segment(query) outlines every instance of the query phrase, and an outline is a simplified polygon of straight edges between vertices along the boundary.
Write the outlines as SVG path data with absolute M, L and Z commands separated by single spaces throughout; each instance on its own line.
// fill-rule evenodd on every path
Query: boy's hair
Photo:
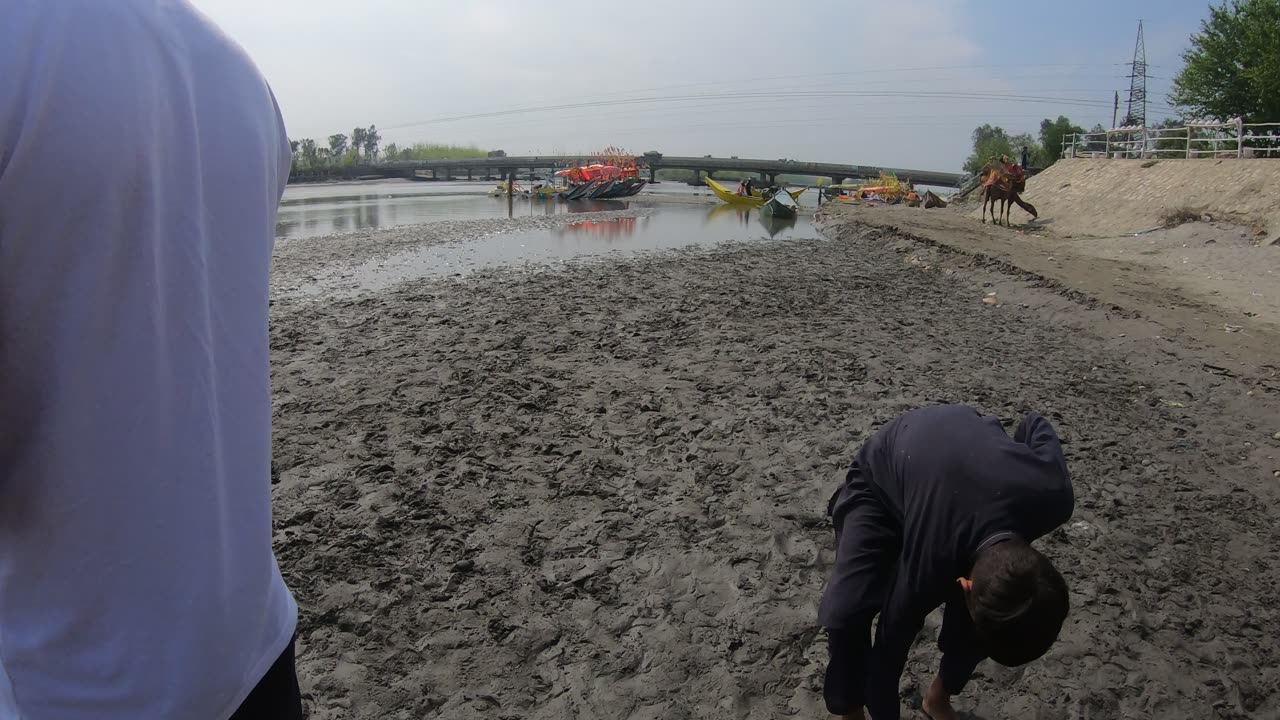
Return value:
M 967 595 L 967 602 L 978 636 L 990 658 L 1005 666 L 1023 665 L 1042 656 L 1056 640 L 1069 609 L 1068 589 L 1064 579 L 1046 557 L 1022 540 L 1015 539 L 998 543 L 984 550 L 978 555 L 971 573 L 972 588 Z

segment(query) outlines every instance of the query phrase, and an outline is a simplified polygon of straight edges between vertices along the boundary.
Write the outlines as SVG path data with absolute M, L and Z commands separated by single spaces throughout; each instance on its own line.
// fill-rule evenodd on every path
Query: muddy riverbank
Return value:
M 1279 579 L 1280 389 L 1263 368 L 1217 367 L 1134 313 L 884 230 L 839 221 L 827 225 L 827 238 L 741 243 L 626 259 L 566 263 L 544 272 L 482 269 L 463 278 L 419 279 L 378 290 L 331 297 L 288 292 L 322 275 L 341 279 L 370 257 L 386 257 L 453 231 L 425 226 L 278 249 L 271 350 L 275 399 L 275 541 L 282 568 L 300 603 L 299 668 L 312 718 L 820 718 L 825 643 L 814 616 L 833 548 L 823 505 L 862 438 L 895 413 L 929 402 L 966 402 L 1012 421 L 1029 408 L 1049 415 L 1064 437 L 1079 504 L 1071 523 L 1042 542 L 1071 584 L 1073 611 L 1061 641 L 1044 660 L 1015 671 L 985 663 L 958 706 L 988 720 L 1036 718 L 1271 718 L 1280 710 L 1275 591 Z M 932 622 L 913 652 L 901 692 L 910 707 L 937 660 Z

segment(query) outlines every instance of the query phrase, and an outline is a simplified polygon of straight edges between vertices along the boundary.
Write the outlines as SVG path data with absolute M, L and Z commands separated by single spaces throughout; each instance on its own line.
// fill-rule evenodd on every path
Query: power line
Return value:
M 751 98 L 830 97 L 887 98 L 947 98 L 959 100 L 983 100 L 1028 103 L 1070 105 L 1084 107 L 1104 107 L 1110 104 L 1105 101 L 1082 98 L 1071 98 L 1003 93 L 943 91 L 803 91 L 751 92 L 643 97 L 603 101 L 582 102 L 509 109 L 434 118 L 420 121 L 384 126 L 388 131 L 418 126 L 504 116 L 546 112 L 558 110 L 667 102 L 683 102 L 716 99 Z

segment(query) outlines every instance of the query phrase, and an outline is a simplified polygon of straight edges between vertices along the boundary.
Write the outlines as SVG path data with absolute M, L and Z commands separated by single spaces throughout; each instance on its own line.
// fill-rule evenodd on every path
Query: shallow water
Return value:
M 279 209 L 276 238 L 316 237 L 341 232 L 406 225 L 443 220 L 472 220 L 509 217 L 506 197 L 490 197 L 487 192 L 495 188 L 497 182 L 419 182 L 390 180 L 361 183 L 342 183 L 288 186 Z M 547 199 L 516 198 L 509 214 L 516 217 L 648 207 L 663 195 L 710 194 L 706 187 L 698 188 L 675 182 L 665 182 L 649 186 L 640 196 L 620 201 L 583 201 L 566 203 Z
M 708 247 L 731 241 L 754 241 L 819 237 L 807 214 L 791 220 L 765 219 L 757 210 L 743 210 L 722 205 L 713 207 L 662 207 L 647 215 L 570 223 L 555 228 L 501 233 L 463 242 L 428 246 L 359 264 L 351 272 L 350 277 L 361 291 L 378 290 L 407 280 L 466 274 L 477 270 L 516 265 L 544 266 L 575 259 L 634 256 L 642 253 L 689 247 Z

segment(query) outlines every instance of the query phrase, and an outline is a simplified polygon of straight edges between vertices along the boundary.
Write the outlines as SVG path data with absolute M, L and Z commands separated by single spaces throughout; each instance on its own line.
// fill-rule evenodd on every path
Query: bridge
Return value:
M 962 175 L 957 173 L 872 166 L 797 161 L 788 159 L 771 160 L 730 158 L 665 156 L 659 153 L 648 153 L 636 157 L 637 163 L 648 168 L 650 180 L 654 179 L 657 171 L 665 169 L 692 170 L 700 181 L 703 172 L 730 171 L 757 173 L 765 181 L 773 183 L 780 174 L 825 177 L 837 183 L 853 180 L 868 180 L 878 178 L 882 172 L 888 172 L 903 180 L 909 180 L 916 184 L 953 187 L 959 184 Z M 367 169 L 382 174 L 424 180 L 482 179 L 502 178 L 510 174 L 517 176 L 587 164 L 595 161 L 591 156 L 523 156 L 415 161 L 397 161 L 379 164 Z

